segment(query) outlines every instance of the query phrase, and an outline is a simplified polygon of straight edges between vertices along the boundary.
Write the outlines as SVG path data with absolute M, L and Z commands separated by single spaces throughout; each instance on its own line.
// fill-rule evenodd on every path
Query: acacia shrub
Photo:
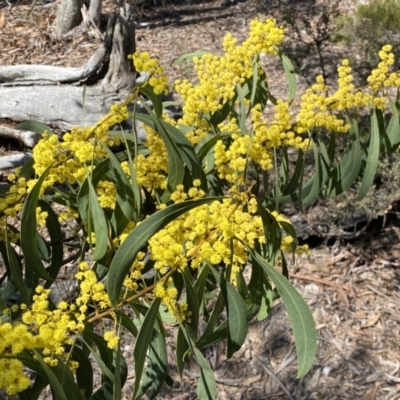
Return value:
M 177 371 L 181 376 L 186 362 L 194 358 L 201 370 L 197 392 L 200 399 L 214 399 L 218 392 L 211 368 L 200 349 L 227 339 L 227 358 L 231 357 L 244 343 L 250 319 L 265 320 L 274 300 L 280 296 L 288 313 L 296 343 L 299 378 L 310 370 L 316 352 L 316 332 L 312 314 L 300 295 L 288 281 L 287 255 L 308 251 L 297 243 L 295 228 L 278 210 L 287 202 L 310 204 L 320 195 L 334 198 L 359 183 L 358 199 L 364 198 L 373 183 L 380 154 L 396 152 L 400 141 L 398 98 L 390 98 L 390 87 L 400 87 L 400 73 L 390 71 L 395 59 L 388 44 L 379 53 L 381 62 L 370 74 L 366 87 L 355 88 L 348 59 L 338 67 L 338 88 L 330 97 L 322 75 L 301 97 L 300 111 L 292 118 L 291 105 L 296 95 L 296 76 L 290 60 L 279 50 L 285 31 L 272 19 L 251 22 L 248 38 L 241 44 L 229 33 L 223 40 L 224 54 L 191 53 L 198 80 L 194 83 L 184 79 L 173 84 L 183 101 L 183 117 L 175 122 L 165 113 L 161 95 L 169 90 L 163 67 L 146 52 L 131 55 L 136 71 L 148 73 L 148 79 L 136 85 L 123 103 L 112 106 L 109 114 L 92 127 L 75 127 L 61 139 L 47 128 L 33 152 L 33 159 L 7 178 L 11 183 L 1 191 L 0 251 L 6 263 L 5 286 L 1 288 L 0 357 L 0 385 L 10 394 L 34 400 L 49 384 L 56 399 L 120 398 L 129 371 L 120 349 L 121 331 L 132 334 L 135 376 L 132 398 L 155 397 L 165 382 L 170 384 L 164 322 L 174 323 L 178 330 L 175 346 Z M 56 300 L 51 296 L 67 250 L 79 269 L 75 275 L 80 290 L 75 300 Z M 280 58 L 288 81 L 288 97 L 278 97 L 269 90 L 267 77 L 259 58 L 262 53 Z M 361 110 L 370 114 L 370 131 L 361 141 L 356 117 Z M 102 371 L 102 385 L 94 388 L 90 353 Z M 314 173 L 304 176 L 306 153 L 313 154 Z M 111 130 L 113 126 L 130 121 L 133 132 Z M 105 319 L 113 322 L 101 335 L 95 328 Z M 135 122 L 141 122 L 147 134 L 139 141 Z M 296 165 L 290 165 L 288 147 L 297 151 Z M 25 372 L 24 366 L 36 372 L 33 385 Z M 388 106 L 393 116 L 387 122 L 382 115 Z M 16 305 L 8 304 L 17 291 L 20 297 Z M 120 145 L 125 149 L 115 155 L 110 149 Z M 268 120 L 263 113 L 268 107 L 274 115 Z M 338 138 L 347 137 L 345 149 Z M 243 274 L 246 267 L 250 269 L 249 279 Z M 200 319 L 206 328 L 199 330 Z M 143 94 L 152 104 L 142 100 Z

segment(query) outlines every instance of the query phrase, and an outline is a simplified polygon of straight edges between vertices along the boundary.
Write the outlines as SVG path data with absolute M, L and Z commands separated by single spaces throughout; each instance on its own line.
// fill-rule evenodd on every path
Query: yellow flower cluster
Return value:
M 16 356 L 25 350 L 41 349 L 44 356 L 44 361 L 51 366 L 57 365 L 59 358 L 68 361 L 68 365 L 73 373 L 77 368 L 78 363 L 69 359 L 69 353 L 65 350 L 65 345 L 73 345 L 75 336 L 84 330 L 89 303 L 95 307 L 96 311 L 103 310 L 111 305 L 103 283 L 98 281 L 94 271 L 90 269 L 86 262 L 81 262 L 80 270 L 76 276 L 80 283 L 80 295 L 71 305 L 62 300 L 55 309 L 51 309 L 48 298 L 50 293 L 50 289 L 45 289 L 41 286 L 37 287 L 32 304 L 29 308 L 23 303 L 19 308 L 22 321 L 13 323 L 0 321 L 0 366 L 2 373 L 0 377 L 0 388 L 5 387 L 8 394 L 12 395 L 24 390 L 29 386 L 30 382 L 24 373 L 22 363 L 11 357 Z M 105 332 L 104 337 L 110 348 L 114 348 L 119 342 L 114 333 Z M 14 306 L 13 312 L 18 311 L 18 306 Z
M 163 67 L 159 63 L 158 59 L 151 58 L 149 52 L 135 52 L 132 57 L 134 66 L 137 72 L 146 72 L 150 74 L 148 82 L 153 88 L 154 93 L 157 94 L 168 93 L 168 81 Z
M 145 266 L 145 262 L 143 261 L 145 257 L 145 253 L 143 252 L 139 252 L 136 257 L 130 269 L 130 273 L 128 274 L 124 280 L 123 286 L 128 289 L 132 291 L 135 291 L 138 287 L 137 280 L 141 278 L 142 273 L 141 271 L 143 270 Z
M 48 212 L 42 211 L 40 207 L 37 207 L 36 210 L 36 218 L 38 225 L 42 227 L 46 225 L 46 220 L 48 216 Z
M 75 301 L 77 307 L 80 313 L 77 317 L 77 322 L 76 329 L 83 330 L 85 326 L 83 322 L 85 320 L 89 303 L 94 305 L 96 312 L 98 312 L 111 306 L 111 303 L 105 289 L 105 283 L 99 282 L 95 273 L 86 262 L 81 262 L 79 266 L 80 271 L 76 274 L 76 278 L 80 281 L 80 295 Z
M 188 311 L 188 307 L 187 303 L 177 303 L 178 292 L 176 288 L 172 286 L 172 280 L 168 280 L 169 287 L 165 288 L 163 283 L 160 281 L 157 283 L 154 289 L 154 293 L 155 297 L 162 299 L 162 304 L 166 306 L 171 315 L 175 318 L 177 322 L 182 322 L 189 319 L 190 313 Z
M 197 268 L 206 261 L 214 265 L 222 264 L 226 266 L 232 266 L 232 283 L 236 285 L 236 277 L 248 261 L 248 256 L 245 246 L 237 240 L 231 241 L 234 236 L 241 240 L 250 247 L 254 248 L 256 242 L 265 243 L 264 230 L 261 217 L 256 215 L 257 211 L 257 204 L 254 198 L 246 199 L 242 196 L 243 203 L 237 202 L 233 199 L 228 199 L 221 202 L 217 202 L 199 207 L 187 213 L 179 219 L 172 222 L 164 229 L 156 234 L 149 242 L 149 248 L 155 261 L 155 266 L 163 275 L 169 268 L 182 269 L 188 265 Z M 292 236 L 284 236 L 281 247 L 282 251 L 292 252 L 291 244 L 293 240 Z M 169 297 L 167 293 L 160 289 L 156 297 L 164 298 Z M 276 221 L 286 220 L 275 212 Z M 301 252 L 307 252 L 307 247 L 297 249 Z M 174 304 L 171 300 L 171 310 Z M 168 304 L 167 299 L 163 303 Z
M 274 119 L 269 123 L 265 121 L 260 105 L 256 105 L 251 111 L 251 117 L 253 129 L 252 135 L 247 134 L 235 133 L 231 135 L 232 141 L 229 147 L 221 140 L 217 143 L 214 149 L 215 163 L 220 177 L 237 184 L 245 183 L 246 177 L 242 176 L 249 161 L 255 161 L 264 171 L 273 168 L 273 149 L 285 146 L 291 146 L 296 148 L 307 149 L 309 145 L 309 140 L 303 138 L 295 133 L 292 128 L 291 119 L 289 111 L 289 104 L 282 100 L 278 100 L 275 110 Z
M 30 386 L 30 379 L 24 374 L 22 361 L 15 359 L 0 358 L 0 388 L 5 388 L 8 395 L 13 396 L 20 392 L 24 391 L 26 389 Z M 3 336 L 1 331 L 2 325 L 0 325 L 0 338 Z
M 324 128 L 330 131 L 339 132 L 343 133 L 349 131 L 350 125 L 346 124 L 343 119 L 334 114 L 332 114 L 330 108 L 334 107 L 337 100 L 336 98 L 330 99 L 330 102 L 327 101 L 327 97 L 326 95 L 327 89 L 322 76 L 318 76 L 314 85 L 311 86 L 301 98 L 300 110 L 297 116 L 296 125 L 296 132 L 300 134 L 310 132 L 314 129 Z M 348 92 L 346 88 L 342 86 L 339 90 L 340 90 L 344 93 Z
M 146 187 L 150 192 L 158 188 L 165 189 L 166 185 L 166 177 L 168 169 L 168 154 L 164 142 L 158 133 L 146 126 L 143 126 L 147 133 L 146 146 L 151 153 L 146 156 L 139 154 L 137 157 L 135 165 L 136 178 L 139 185 Z M 127 161 L 120 164 L 127 176 L 130 176 L 130 169 Z
M 233 240 L 233 251 L 231 240 L 234 237 L 239 239 L 253 249 L 256 242 L 265 243 L 264 229 L 261 217 L 257 214 L 257 201 L 253 198 L 249 198 L 247 193 L 238 193 L 232 197 L 221 202 L 217 201 L 195 208 L 167 225 L 164 229 L 156 233 L 149 241 L 149 250 L 155 263 L 155 268 L 159 270 L 161 274 L 165 274 L 170 268 L 183 270 L 189 264 L 195 268 L 199 267 L 203 262 L 207 261 L 214 265 L 222 264 L 227 265 L 232 265 L 233 281 L 235 283 L 236 275 L 249 260 L 245 246 L 237 240 Z M 178 189 L 177 201 L 182 201 L 181 195 L 182 190 Z
M 384 45 L 379 54 L 380 62 L 377 67 L 371 73 L 367 80 L 371 89 L 376 92 L 385 86 L 396 86 L 394 82 L 388 81 L 389 71 L 390 67 L 394 64 L 394 55 L 391 51 L 393 46 L 388 45 Z
M 104 180 L 100 181 L 96 188 L 96 191 L 98 195 L 98 200 L 100 205 L 103 209 L 106 208 L 114 209 L 115 207 L 116 199 L 117 195 L 117 191 L 114 183 L 110 181 L 109 181 Z
M 394 55 L 391 51 L 392 47 L 386 44 L 379 53 L 380 62 L 367 79 L 368 83 L 364 91 L 362 88 L 356 89 L 353 83 L 354 78 L 351 74 L 352 70 L 347 59 L 343 60 L 341 66 L 338 67 L 338 90 L 331 96 L 327 96 L 328 87 L 326 85 L 322 76 L 318 76 L 315 83 L 302 97 L 301 109 L 297 117 L 296 126 L 296 132 L 301 133 L 310 131 L 314 129 L 323 128 L 329 131 L 342 132 L 346 132 L 350 129 L 350 125 L 332 112 L 339 111 L 341 112 L 371 105 L 380 109 L 384 110 L 387 102 L 387 95 L 381 95 L 379 94 L 382 89 L 391 87 L 396 88 L 400 88 L 400 76 L 399 72 L 394 72 L 390 73 L 390 69 L 394 64 Z
M 283 40 L 283 29 L 276 26 L 276 21 L 272 18 L 262 22 L 257 19 L 251 22 L 249 38 L 240 45 L 236 45 L 238 41 L 229 34 L 225 36 L 223 45 L 225 54 L 221 56 L 206 54 L 200 58 L 194 57 L 193 62 L 199 81 L 196 86 L 187 80 L 176 81 L 175 88 L 185 102 L 183 108 L 184 113 L 180 123 L 194 127 L 194 131 L 190 132 L 187 136 L 193 143 L 197 143 L 203 139 L 209 129 L 206 122 L 203 118 L 204 115 L 211 115 L 222 108 L 222 104 L 234 97 L 236 85 L 242 83 L 253 75 L 253 58 L 261 52 L 276 54 L 275 46 L 281 44 Z
M 62 184 L 66 183 L 73 184 L 83 181 L 92 169 L 91 161 L 97 158 L 106 158 L 106 153 L 98 140 L 110 146 L 119 143 L 118 139 L 111 137 L 107 134 L 111 127 L 124 121 L 129 117 L 127 107 L 113 104 L 109 114 L 102 118 L 95 127 L 73 128 L 70 133 L 65 134 L 61 142 L 56 134 L 51 135 L 44 133 L 41 139 L 33 149 L 34 167 L 35 171 L 39 177 L 51 165 L 51 169 L 42 184 L 40 195 L 49 187 L 57 183 Z M 9 175 L 8 179 L 12 184 L 7 194 L 0 198 L 0 240 L 5 240 L 6 218 L 10 217 L 14 218 L 19 216 L 25 199 L 27 195 L 36 183 L 38 179 L 32 179 L 28 181 L 22 177 L 18 177 L 19 170 Z M 100 183 L 98 189 L 101 205 L 105 207 L 113 208 L 115 203 L 115 189 L 108 181 Z M 76 216 L 75 212 L 68 209 L 60 214 L 60 219 L 64 220 Z M 47 214 L 37 210 L 37 219 L 40 226 L 45 225 Z M 16 242 L 18 235 L 11 231 L 7 233 L 10 240 Z

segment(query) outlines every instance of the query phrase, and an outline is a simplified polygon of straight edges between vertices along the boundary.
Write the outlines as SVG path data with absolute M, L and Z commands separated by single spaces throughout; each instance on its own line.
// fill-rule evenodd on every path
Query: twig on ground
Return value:
M 215 381 L 218 383 L 225 384 L 231 386 L 235 386 L 239 385 L 244 378 L 234 379 L 221 378 L 215 377 Z M 199 375 L 187 370 L 188 369 L 184 369 L 184 372 L 191 377 L 197 379 L 200 377 Z
M 381 292 L 379 290 L 368 284 L 365 284 L 365 288 L 366 287 L 375 293 L 386 299 L 392 303 L 396 305 L 400 306 L 400 302 L 398 302 L 395 300 L 394 300 L 388 296 Z
M 356 257 L 354 261 L 351 264 L 349 268 L 346 272 L 344 277 L 343 278 L 343 282 L 346 282 L 348 280 L 353 269 L 360 259 L 360 257 Z
M 289 400 L 294 400 L 293 396 L 291 394 L 288 390 L 283 384 L 276 376 L 272 371 L 268 369 L 264 362 L 257 356 L 255 356 L 256 361 L 257 361 L 268 375 L 277 383 L 286 394 L 288 396 Z
M 292 278 L 296 278 L 302 280 L 309 281 L 321 284 L 335 288 L 341 296 L 343 300 L 348 308 L 350 307 L 349 301 L 346 292 L 343 290 L 345 289 L 350 292 L 351 290 L 347 285 L 341 284 L 318 278 L 312 276 L 295 274 L 290 273 L 289 276 Z
M 292 350 L 296 347 L 292 346 L 282 362 L 277 369 L 275 373 L 277 375 L 293 362 L 296 358 L 296 353 Z
M 346 285 L 329 281 L 324 279 L 322 279 L 307 275 L 302 275 L 290 273 L 289 276 L 292 278 L 296 278 L 302 280 L 309 281 L 329 286 L 336 288 L 340 287 L 350 291 L 350 288 Z

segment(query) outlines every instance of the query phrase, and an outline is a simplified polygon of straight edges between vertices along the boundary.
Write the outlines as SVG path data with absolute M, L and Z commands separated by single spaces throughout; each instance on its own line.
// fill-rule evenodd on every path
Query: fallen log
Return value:
M 21 65 L 0 67 L 0 117 L 15 122 L 30 120 L 37 120 L 49 126 L 57 133 L 64 132 L 77 125 L 92 125 L 108 112 L 110 105 L 123 100 L 132 88 L 135 82 L 135 77 L 132 62 L 127 56 L 135 52 L 135 29 L 132 6 L 124 5 L 118 14 L 114 13 L 110 15 L 103 43 L 86 64 L 79 68 L 67 68 L 42 65 Z

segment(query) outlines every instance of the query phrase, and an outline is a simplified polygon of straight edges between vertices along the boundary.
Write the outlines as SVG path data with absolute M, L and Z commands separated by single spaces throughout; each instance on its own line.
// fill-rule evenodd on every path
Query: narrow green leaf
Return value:
M 113 400 L 113 387 L 112 383 L 108 380 L 104 380 L 100 388 L 88 399 L 90 400 Z
M 224 297 L 222 293 L 223 292 L 220 292 L 217 299 L 210 317 L 208 321 L 205 329 L 202 335 L 196 343 L 196 345 L 200 348 L 204 347 L 204 343 L 207 343 L 210 337 L 214 331 L 214 328 L 225 306 Z M 211 267 L 210 263 L 209 266 Z
M 255 102 L 257 93 L 259 87 L 260 82 L 259 80 L 260 76 L 259 71 L 260 67 L 259 63 L 254 60 L 253 61 L 253 68 L 252 83 L 251 87 L 250 104 L 250 108 L 248 109 L 252 109 L 256 104 Z
M 353 135 L 352 142 L 349 150 L 343 156 L 339 163 L 331 173 L 331 177 L 327 183 L 327 188 L 324 194 L 330 197 L 335 197 L 346 191 L 353 185 L 360 173 L 362 162 L 362 156 L 357 122 L 353 121 L 352 129 L 350 134 Z
M 43 134 L 46 130 L 49 135 L 50 135 L 54 134 L 50 127 L 46 125 L 45 124 L 35 120 L 28 120 L 23 122 L 16 125 L 14 129 L 29 131 L 40 134 Z
M 207 264 L 206 264 L 201 268 L 200 269 L 200 273 L 197 278 L 193 286 L 194 289 L 199 303 L 203 300 L 203 295 L 209 272 L 209 268 Z
M 96 188 L 98 184 L 105 174 L 109 171 L 110 165 L 110 159 L 105 159 L 96 166 L 89 176 L 88 175 L 82 184 L 78 194 L 77 201 L 77 205 L 79 210 L 79 214 L 82 219 L 86 225 L 88 225 L 89 213 L 88 215 L 89 205 L 89 192 L 90 194 L 89 185 L 89 181 L 91 181 L 93 187 Z
M 37 242 L 38 243 L 36 243 L 39 254 L 41 258 L 41 260 L 48 262 L 50 260 L 51 254 L 50 247 L 42 236 L 38 234 L 36 238 Z
M 114 375 L 115 381 L 114 379 L 113 394 L 113 400 L 120 400 L 122 396 L 121 390 L 122 386 L 121 377 L 121 373 L 120 369 L 121 365 L 121 358 L 120 342 L 118 342 L 117 347 L 117 348 L 114 352 Z
M 228 337 L 228 324 L 226 320 L 218 326 L 210 335 L 206 336 L 203 335 L 196 343 L 197 348 L 202 349 L 211 346 L 220 342 Z
M 149 149 L 145 148 L 143 152 L 139 147 L 137 135 L 136 130 L 134 135 L 128 135 L 122 130 L 123 138 L 127 151 L 126 150 L 127 159 L 130 171 L 131 188 L 133 195 L 134 204 L 133 208 L 134 212 L 133 217 L 134 221 L 137 222 L 142 218 L 142 191 L 138 183 L 136 173 L 136 169 L 133 160 L 137 160 L 138 154 L 145 156 L 150 153 Z M 134 148 L 131 150 L 129 149 L 128 144 L 129 136 L 132 136 L 134 139 Z M 135 113 L 132 123 L 136 128 L 136 124 Z M 119 159 L 120 162 L 125 161 L 120 158 Z
M 239 122 L 239 127 L 241 132 L 245 132 L 247 131 L 246 126 L 246 118 L 247 114 L 246 109 L 246 104 L 244 96 L 242 89 L 240 85 L 237 85 L 236 90 L 238 94 L 238 97 L 240 110 L 238 114 Z
M 63 261 L 63 255 L 64 251 L 63 246 L 63 238 L 61 229 L 57 214 L 53 210 L 49 204 L 45 201 L 39 199 L 38 204 L 42 211 L 47 212 L 46 225 L 50 238 L 51 257 L 51 261 L 48 270 L 50 276 L 54 279 L 57 277 Z M 50 286 L 50 281 L 45 284 L 46 288 Z
M 161 202 L 167 203 L 171 194 L 175 191 L 177 185 L 181 184 L 183 179 L 184 173 L 184 166 L 183 161 L 180 155 L 176 145 L 169 135 L 165 131 L 162 125 L 160 120 L 149 110 L 149 114 L 153 121 L 156 130 L 162 138 L 166 147 L 168 155 L 168 170 L 167 187 L 161 197 Z M 139 116 L 136 117 L 139 119 Z
M 157 319 L 159 309 L 161 302 L 161 298 L 156 298 L 147 313 L 144 320 L 136 340 L 134 351 L 135 369 L 135 380 L 133 398 L 136 398 L 139 390 L 143 371 L 149 346 L 152 340 L 154 327 Z
M 126 175 L 122 169 L 118 159 L 106 145 L 102 144 L 102 146 L 107 153 L 110 160 L 110 169 L 109 173 L 110 179 L 114 182 L 117 194 L 116 205 L 111 221 L 114 227 L 115 233 L 116 235 L 120 235 L 127 225 L 130 220 L 131 222 L 135 203 L 134 196 L 131 185 Z
M 191 314 L 190 319 L 190 323 L 185 321 L 185 325 L 189 325 L 191 327 L 190 332 L 191 339 L 196 340 L 197 336 L 198 325 L 199 319 L 199 301 L 196 293 L 188 276 L 189 272 L 186 267 L 183 272 L 183 276 L 185 284 L 186 292 L 186 301 L 188 306 L 188 310 Z
M 122 312 L 120 311 L 114 311 L 116 318 L 121 325 L 126 329 L 136 338 L 138 334 L 138 330 L 135 324 L 132 320 L 132 319 Z M 113 319 L 111 316 L 108 318 Z
M 217 141 L 222 140 L 222 139 L 231 135 L 231 133 L 224 132 L 213 136 L 209 135 L 208 134 L 207 140 L 205 140 L 199 143 L 197 151 L 197 156 L 200 161 L 204 161 L 203 160 L 207 155 L 214 147 L 217 142 Z
M 64 386 L 59 380 L 52 370 L 43 360 L 40 353 L 34 350 L 35 355 L 44 371 L 53 391 L 54 391 L 57 400 L 66 400 L 68 399 L 63 387 Z
M 174 204 L 164 209 L 158 211 L 135 227 L 127 237 L 117 251 L 111 264 L 107 282 L 108 293 L 113 304 L 116 305 L 118 301 L 123 282 L 130 269 L 133 262 L 137 254 L 154 234 L 165 227 L 169 223 L 184 213 L 198 206 L 215 201 L 222 200 L 224 197 L 209 197 L 200 199 L 186 201 L 182 203 Z
M 27 161 L 22 167 L 19 174 L 19 177 L 22 178 L 28 179 L 32 177 L 35 173 L 34 166 L 33 168 L 35 161 L 33 157 Z
M 89 188 L 89 194 L 90 212 L 94 229 L 96 242 L 95 247 L 95 251 L 93 252 L 92 259 L 93 261 L 99 260 L 105 255 L 107 251 L 108 241 L 108 227 L 105 215 L 103 210 L 100 205 L 94 188 L 91 180 L 88 180 Z
M 159 392 L 166 378 L 167 372 L 168 361 L 165 338 L 160 328 L 160 324 L 157 320 L 153 330 L 152 337 L 146 370 L 139 390 L 136 399 L 141 399 L 145 394 L 149 400 L 153 400 Z
M 357 199 L 359 201 L 363 199 L 366 195 L 372 185 L 375 178 L 376 173 L 378 166 L 380 147 L 380 139 L 378 122 L 375 110 L 371 117 L 371 132 L 369 146 L 368 148 L 366 164 L 362 181 L 359 193 Z
M 38 276 L 48 281 L 53 281 L 52 277 L 48 274 L 43 265 L 36 245 L 37 231 L 36 208 L 37 208 L 41 187 L 51 167 L 50 165 L 40 177 L 28 195 L 23 206 L 21 218 L 21 246 L 24 257 L 26 270 L 30 270 Z
M 289 195 L 295 191 L 299 184 L 300 180 L 303 177 L 305 161 L 304 159 L 303 152 L 301 149 L 299 149 L 296 164 L 296 166 L 292 176 L 290 180 L 287 184 L 282 190 L 282 194 L 285 195 Z
M 247 295 L 247 286 L 246 281 L 243 274 L 243 270 L 239 270 L 241 271 L 236 272 L 236 285 L 237 291 L 240 295 L 242 299 L 246 299 Z
M 246 246 L 248 251 L 251 256 L 252 263 L 257 263 L 265 271 L 276 287 L 286 309 L 289 317 L 295 339 L 298 362 L 298 378 L 305 376 L 312 366 L 315 357 L 317 341 L 315 323 L 313 317 L 309 308 L 301 296 L 293 286 L 289 282 L 258 254 L 252 249 Z
M 178 332 L 176 343 L 176 355 L 177 369 L 180 376 L 182 378 L 185 363 L 186 359 L 185 358 L 188 351 L 190 347 L 185 337 L 189 335 L 188 334 L 184 335 L 183 329 L 185 329 L 183 325 L 180 325 Z
M 150 84 L 148 84 L 140 87 L 140 92 L 142 92 L 145 96 L 149 98 L 149 99 L 152 103 L 154 108 L 154 112 L 157 118 L 161 119 L 163 111 L 162 101 L 161 100 L 161 96 L 155 94 L 153 89 Z
M 7 307 L 7 305 L 5 301 L 0 297 L 0 312 L 2 313 Z
M 83 338 L 85 345 L 89 348 L 92 355 L 95 359 L 101 370 L 102 371 L 103 379 L 106 378 L 110 380 L 110 382 L 114 383 L 113 362 L 113 354 L 112 350 L 108 348 L 106 341 L 102 337 L 95 333 L 88 330 L 85 330 L 83 334 Z M 100 354 L 99 356 L 89 343 L 93 343 L 97 348 Z
M 270 312 L 271 307 L 273 300 L 273 291 L 271 290 L 266 289 L 265 291 L 265 295 L 261 298 L 261 303 L 260 308 L 257 315 L 257 321 L 261 321 L 265 320 L 268 316 Z
M 275 217 L 264 207 L 260 201 L 256 198 L 259 213 L 261 217 L 263 224 L 265 237 L 269 252 L 269 258 L 275 261 L 280 254 L 280 250 L 282 237 L 281 229 Z
M 76 373 L 77 383 L 83 394 L 86 400 L 88 398 L 92 395 L 93 389 L 93 369 L 90 361 L 88 357 L 83 350 L 76 346 L 74 346 L 72 352 L 72 359 L 79 363 Z
M 236 351 L 240 349 L 246 338 L 248 326 L 246 307 L 243 299 L 234 287 L 229 282 L 222 278 L 216 269 L 211 266 L 210 269 L 221 288 L 221 291 L 225 301 L 227 311 L 228 331 L 228 339 L 227 358 L 230 359 Z
M 232 111 L 233 107 L 231 106 L 236 102 L 237 96 L 236 94 L 235 97 L 228 102 L 225 102 L 225 104 L 221 104 L 222 108 L 213 113 L 211 117 L 208 119 L 209 125 L 215 127 L 217 126 L 225 120 Z
M 301 204 L 308 205 L 314 202 L 317 198 L 319 194 L 324 181 L 322 166 L 321 160 L 318 153 L 318 149 L 315 143 L 313 141 L 313 145 L 315 164 L 315 171 L 313 183 L 309 193 L 305 195 L 302 199 Z
M 38 351 L 34 350 L 33 351 L 38 360 L 34 360 L 33 357 L 28 352 L 24 352 L 14 357 L 21 361 L 24 365 L 39 374 L 49 382 L 56 396 L 56 400 L 68 400 L 72 399 L 80 400 L 84 400 L 81 392 L 75 381 L 73 376 L 68 367 L 59 359 L 57 366 L 53 367 L 48 366 L 43 360 L 42 356 Z
M 388 137 L 390 142 L 391 148 L 392 149 L 397 145 L 400 143 L 400 122 L 399 124 L 400 117 L 399 112 L 397 108 L 395 103 L 389 99 L 389 102 L 392 113 L 392 117 L 391 118 L 388 126 L 386 130 L 386 133 Z
M 290 105 L 293 101 L 295 97 L 297 89 L 297 82 L 294 67 L 290 60 L 284 53 L 277 49 L 278 54 L 281 60 L 287 78 L 289 91 L 289 103 Z
M 26 304 L 30 304 L 31 301 L 28 290 L 24 282 L 22 275 L 22 267 L 20 259 L 16 252 L 9 242 L 6 236 L 6 247 L 8 263 L 11 275 L 11 280 L 17 288 L 21 295 L 22 300 Z
M 199 350 L 193 345 L 192 350 L 201 370 L 199 384 L 196 392 L 200 400 L 212 400 L 216 398 L 217 390 L 215 379 L 213 372 L 210 367 L 207 361 Z
M 190 171 L 193 179 L 200 179 L 204 185 L 205 182 L 205 177 L 201 162 L 197 155 L 195 150 L 192 144 L 181 131 L 174 126 L 162 120 L 157 121 L 159 125 L 158 129 L 154 119 L 150 118 L 148 115 L 140 114 L 136 114 L 137 119 L 154 129 L 161 130 L 159 133 L 163 136 L 164 141 L 169 138 L 178 152 L 181 159 L 186 165 Z M 205 190 L 206 190 L 206 187 L 201 187 Z

